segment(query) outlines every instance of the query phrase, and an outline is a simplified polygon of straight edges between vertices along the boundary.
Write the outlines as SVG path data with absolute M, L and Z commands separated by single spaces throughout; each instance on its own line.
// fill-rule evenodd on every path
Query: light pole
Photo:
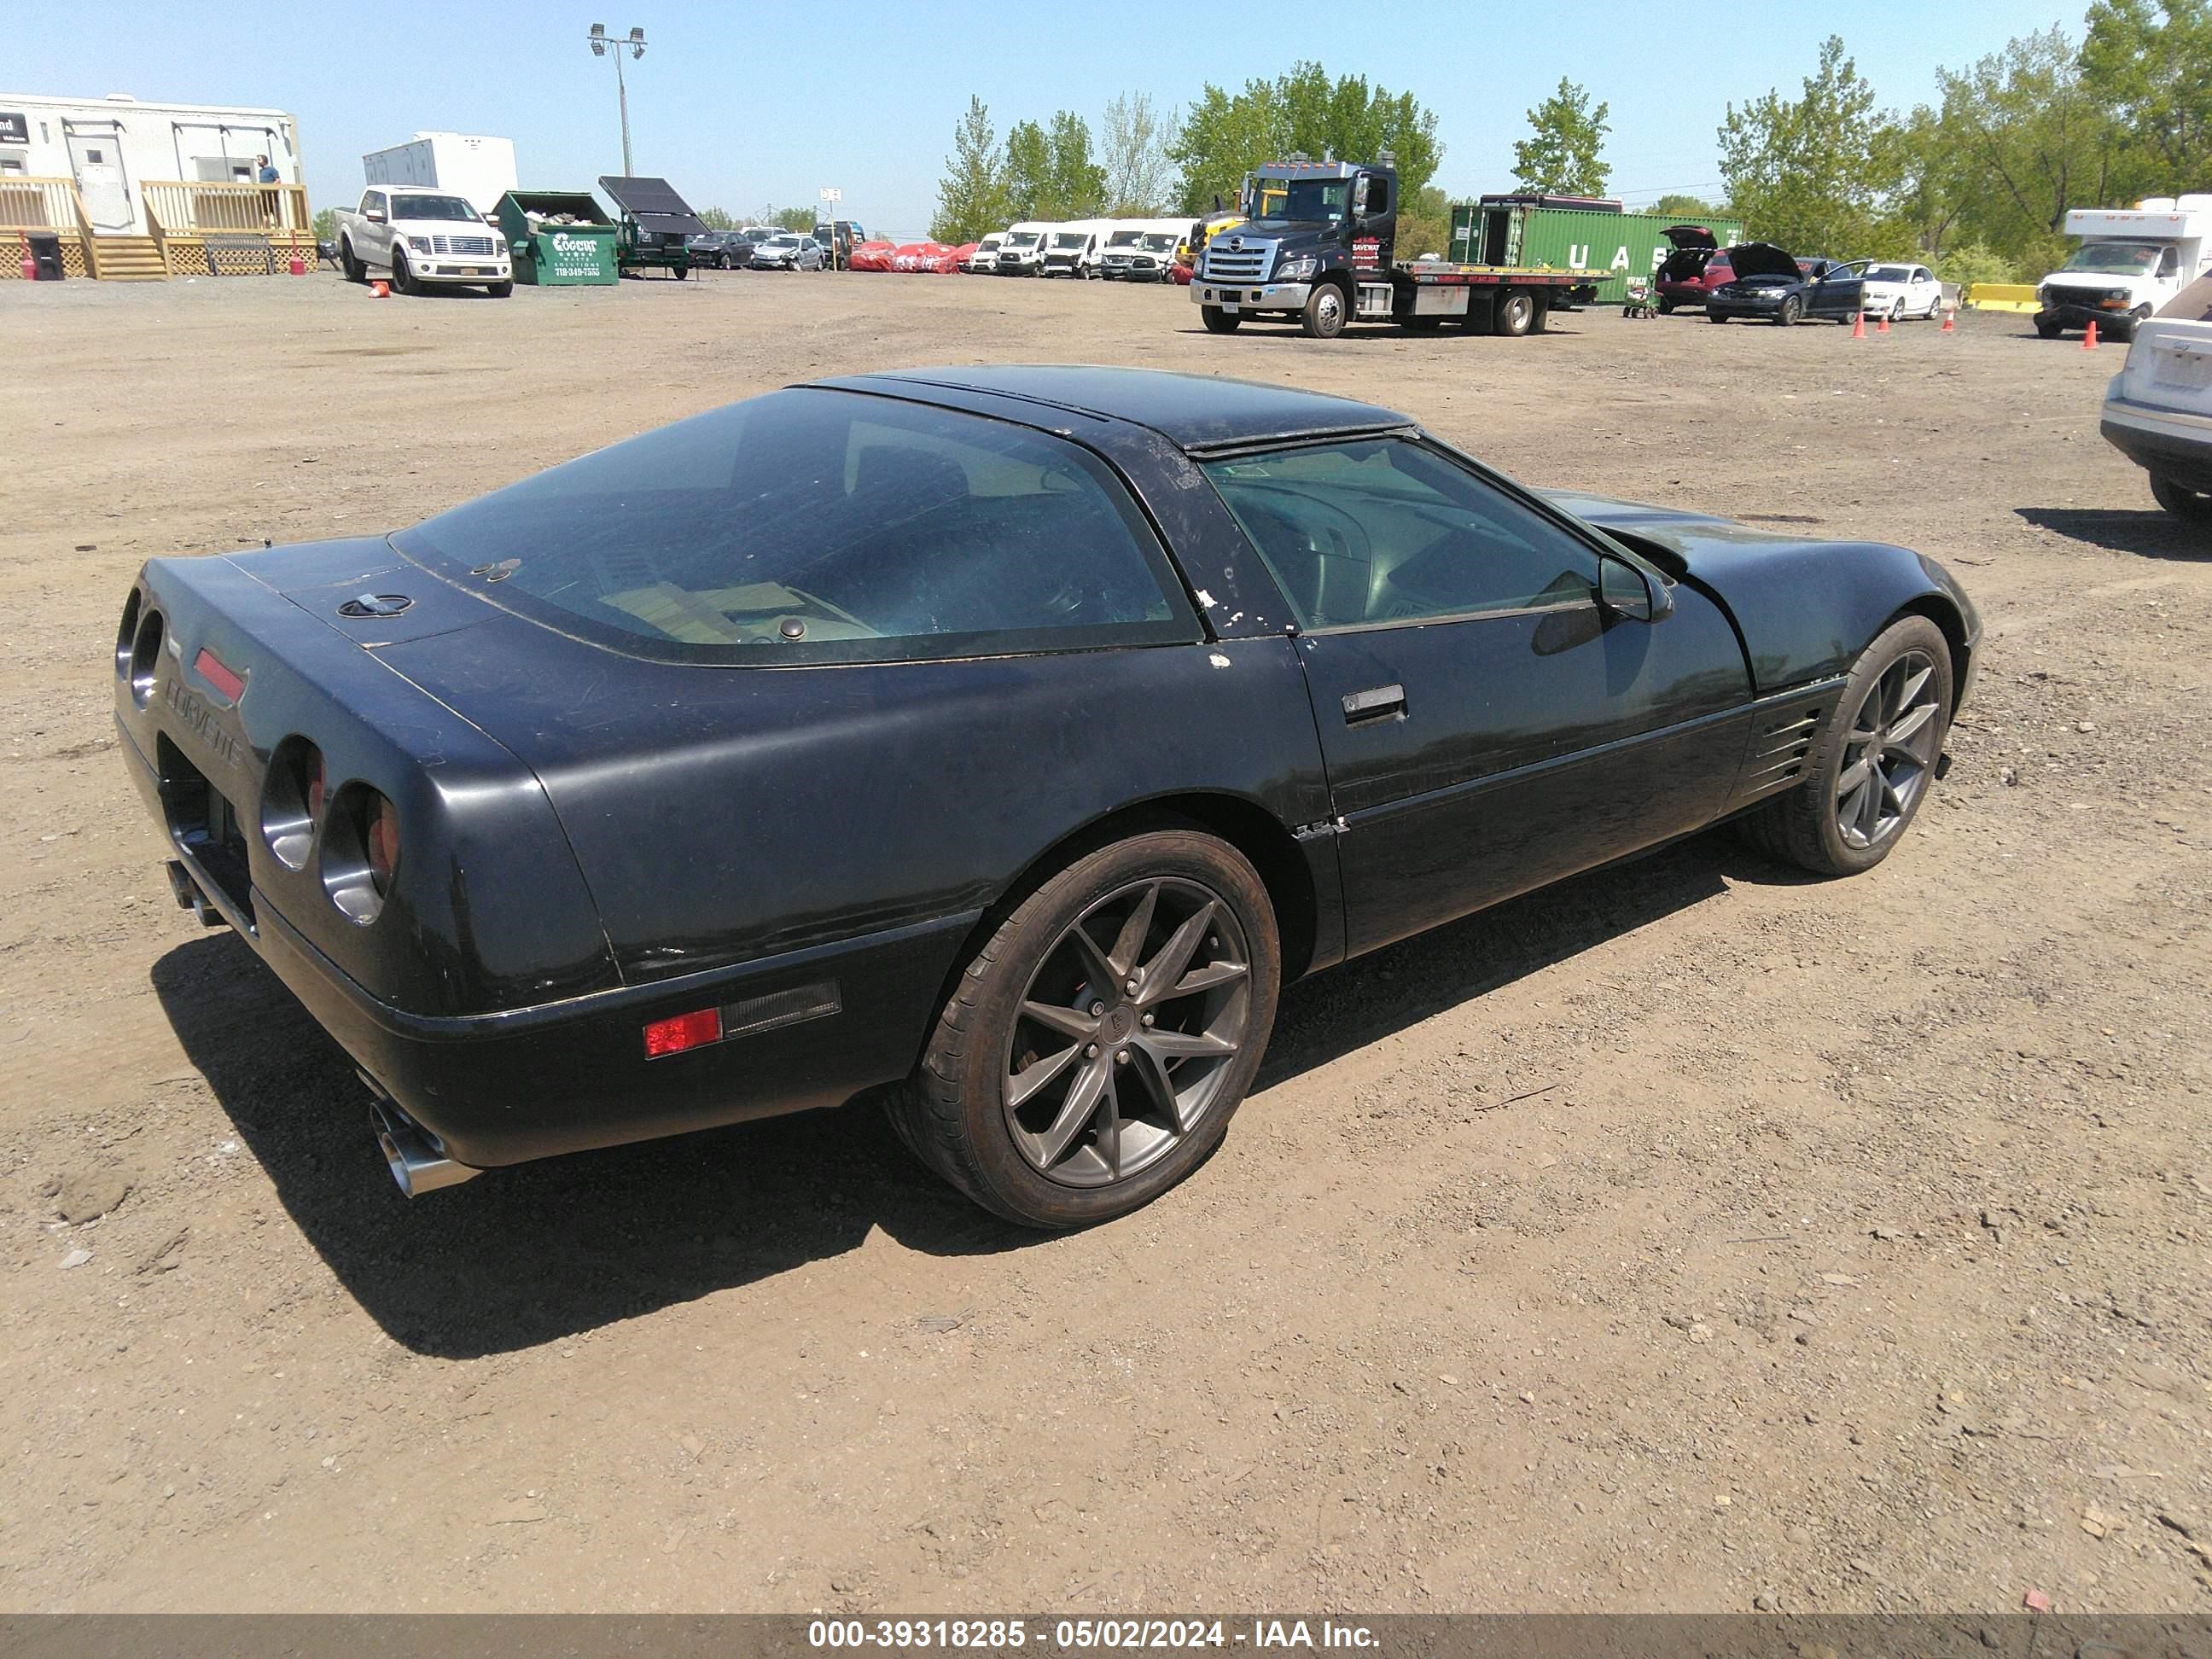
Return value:
M 641 27 L 631 28 L 626 40 L 609 36 L 603 23 L 592 23 L 587 39 L 594 56 L 607 56 L 611 50 L 617 70 L 622 130 L 624 176 L 634 176 L 627 111 L 626 87 L 622 65 L 623 51 L 626 47 L 633 58 L 641 58 L 647 44 Z

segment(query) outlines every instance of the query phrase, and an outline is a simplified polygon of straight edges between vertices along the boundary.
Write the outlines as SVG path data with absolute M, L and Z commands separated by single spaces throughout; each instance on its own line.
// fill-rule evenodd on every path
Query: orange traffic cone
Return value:
M 379 299 L 389 297 L 390 289 L 387 282 L 381 280 L 374 280 L 370 285 L 371 297 Z
M 1866 335 L 1863 311 L 1855 313 L 1852 338 L 1864 338 Z
M 1889 315 L 1885 312 L 1878 320 L 1877 333 L 1886 334 L 1890 331 Z
M 2087 323 L 2083 337 L 2082 350 L 2094 350 L 2097 349 L 2099 342 L 2096 321 L 2093 317 Z
M 1954 320 L 1957 308 L 1954 306 L 1945 311 L 1941 331 L 1946 333 L 1955 332 Z

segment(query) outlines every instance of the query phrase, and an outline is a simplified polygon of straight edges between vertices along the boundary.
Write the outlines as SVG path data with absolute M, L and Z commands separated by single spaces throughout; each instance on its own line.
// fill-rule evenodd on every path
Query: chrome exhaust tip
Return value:
M 394 1180 L 403 1194 L 411 1200 L 426 1193 L 461 1184 L 482 1174 L 481 1169 L 459 1164 L 448 1158 L 437 1138 L 414 1122 L 386 1097 L 373 1098 L 370 1108 L 372 1127 Z

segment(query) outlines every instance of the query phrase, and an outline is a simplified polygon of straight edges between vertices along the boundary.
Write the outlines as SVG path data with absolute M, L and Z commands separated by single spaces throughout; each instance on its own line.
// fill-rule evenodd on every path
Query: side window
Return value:
M 1206 464 L 1207 475 L 1289 599 L 1302 627 L 1314 630 L 1592 604 L 1601 562 L 1592 550 L 1555 524 L 1426 448 L 1403 440 L 1362 440 Z
M 2177 274 L 2179 270 L 2178 250 L 2175 246 L 2169 245 L 2161 252 L 2157 273 L 2160 277 L 2169 277 Z

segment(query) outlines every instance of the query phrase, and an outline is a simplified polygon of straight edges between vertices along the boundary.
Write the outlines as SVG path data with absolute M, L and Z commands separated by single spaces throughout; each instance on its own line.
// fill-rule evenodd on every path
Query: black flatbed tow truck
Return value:
M 1401 184 L 1392 159 L 1386 152 L 1380 162 L 1314 161 L 1302 156 L 1261 167 L 1245 180 L 1244 199 L 1256 215 L 1208 241 L 1188 291 L 1209 332 L 1229 333 L 1255 317 L 1297 321 L 1311 337 L 1334 338 L 1353 323 L 1386 323 L 1419 330 L 1456 320 L 1472 332 L 1520 336 L 1542 331 L 1549 311 L 1604 273 L 1548 268 L 1457 264 L 1440 260 L 1398 261 L 1395 246 Z

